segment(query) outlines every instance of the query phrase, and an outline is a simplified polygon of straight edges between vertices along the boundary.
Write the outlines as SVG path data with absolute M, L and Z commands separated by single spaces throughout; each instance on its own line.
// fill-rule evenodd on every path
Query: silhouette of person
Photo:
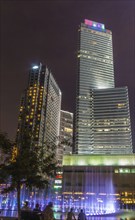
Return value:
M 25 203 L 23 207 L 22 206 L 22 210 L 27 211 L 31 211 L 30 207 L 29 206 L 29 202 L 27 201 L 25 201 Z
M 27 201 L 25 201 L 25 203 L 21 210 L 21 219 L 26 220 L 31 219 L 31 210 L 29 206 L 29 202 Z
M 33 210 L 35 212 L 41 212 L 41 210 L 39 205 L 38 202 Z
M 53 209 L 52 211 L 53 203 L 51 202 L 49 202 L 47 206 L 45 208 L 42 213 L 43 219 L 44 220 L 54 220 L 55 219 L 54 216 Z
M 75 216 L 73 212 L 73 208 L 71 208 L 67 215 L 67 220 L 72 220 L 72 219 L 76 220 Z
M 33 210 L 33 218 L 31 219 L 36 220 L 40 220 L 41 212 L 41 210 L 39 205 L 38 202 Z
M 78 216 L 78 220 L 86 220 L 86 216 L 82 209 L 81 210 Z

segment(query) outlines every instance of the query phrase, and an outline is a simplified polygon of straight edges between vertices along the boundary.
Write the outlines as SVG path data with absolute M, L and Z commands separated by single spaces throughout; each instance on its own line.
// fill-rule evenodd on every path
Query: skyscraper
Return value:
M 115 88 L 114 77 L 113 59 L 112 38 L 112 32 L 106 29 L 104 24 L 99 23 L 84 19 L 86 21 L 80 25 L 79 32 L 78 66 L 77 93 L 76 107 L 75 126 L 75 139 L 74 152 L 76 153 L 89 154 L 109 154 L 120 153 L 122 149 L 124 154 L 132 152 L 132 142 L 131 137 L 130 118 L 128 98 L 128 93 L 127 88 Z M 125 134 L 125 141 L 121 139 Z
M 73 130 L 73 113 L 72 113 L 68 111 L 61 110 L 60 115 L 61 115 L 60 118 L 60 137 L 61 141 L 65 140 L 71 144 L 72 146 Z M 66 153 L 68 151 L 69 154 L 69 151 L 66 149 L 65 149 Z
M 62 165 L 62 161 L 64 153 L 65 154 L 72 154 L 73 142 L 73 113 L 66 111 L 61 110 L 60 113 L 60 135 L 59 133 L 60 142 L 57 148 L 57 152 L 59 164 Z
M 40 64 L 39 66 L 33 66 L 30 71 L 29 73 L 29 77 L 27 89 L 25 91 L 22 97 L 20 109 L 18 128 L 17 134 L 17 138 L 18 140 L 25 127 L 28 130 L 31 136 L 31 144 L 37 145 L 38 146 L 51 142 L 56 143 L 59 135 L 60 121 L 61 98 L 61 92 L 52 74 L 45 65 Z
M 113 59 L 112 38 L 112 33 L 110 30 L 106 30 L 104 24 L 102 24 L 87 20 L 85 20 L 85 23 L 82 23 L 79 30 L 79 39 L 78 60 L 78 77 L 79 95 L 83 95 L 89 94 L 89 89 L 93 89 L 112 88 L 114 87 L 114 74 Z

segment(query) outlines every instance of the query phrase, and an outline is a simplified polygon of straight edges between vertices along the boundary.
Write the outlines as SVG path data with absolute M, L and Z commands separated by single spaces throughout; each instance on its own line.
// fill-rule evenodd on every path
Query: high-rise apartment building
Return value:
M 72 150 L 73 144 L 73 113 L 66 111 L 61 110 L 60 113 L 60 133 L 59 135 L 60 139 L 60 143 L 58 149 L 57 156 L 58 154 L 59 163 L 62 164 L 63 155 L 66 154 L 72 154 L 73 148 Z
M 113 54 L 112 43 L 112 32 L 106 29 L 104 24 L 99 23 L 88 20 L 81 24 L 79 31 L 79 38 L 78 61 L 78 68 L 77 91 L 76 109 L 75 124 L 75 139 L 74 152 L 84 154 L 109 154 L 120 153 L 121 151 L 126 154 L 132 152 L 132 144 L 130 122 L 130 117 L 128 99 L 128 93 L 127 88 L 115 88 L 114 79 Z M 123 135 L 125 136 L 123 140 Z
M 36 146 L 44 145 L 44 143 L 57 143 L 59 134 L 60 124 L 60 120 L 61 98 L 61 92 L 58 85 L 55 80 L 52 74 L 45 65 L 40 64 L 39 66 L 33 66 L 30 71 L 29 74 L 28 86 L 23 95 L 21 102 L 19 118 L 17 137 L 18 140 L 25 127 L 28 130 L 31 135 L 31 144 L 38 145 Z

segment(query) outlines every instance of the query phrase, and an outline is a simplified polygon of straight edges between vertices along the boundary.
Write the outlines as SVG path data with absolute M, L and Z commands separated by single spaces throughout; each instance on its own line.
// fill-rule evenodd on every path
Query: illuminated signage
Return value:
M 85 19 L 84 23 L 89 26 L 95 29 L 99 29 L 103 31 L 105 30 L 105 25 L 100 23 L 95 22 L 90 20 Z
M 54 188 L 59 189 L 57 188 L 62 188 L 62 186 L 58 185 L 54 185 Z
M 62 177 L 62 175 L 56 175 L 56 179 L 61 179 Z
M 61 184 L 62 182 L 62 180 L 55 180 L 56 185 L 57 184 Z

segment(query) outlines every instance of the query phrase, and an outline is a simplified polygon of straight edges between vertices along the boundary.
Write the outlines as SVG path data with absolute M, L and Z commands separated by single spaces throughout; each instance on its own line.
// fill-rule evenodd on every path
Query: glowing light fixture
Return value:
M 102 29 L 105 29 L 105 27 L 103 23 L 102 25 Z
M 135 156 L 134 154 L 124 155 L 120 154 L 122 155 L 64 155 L 63 160 L 63 166 L 94 166 L 92 165 L 99 166 L 105 166 L 109 165 L 114 166 L 118 165 L 119 166 L 135 166 Z
M 32 69 L 36 69 L 40 68 L 36 65 L 32 67 Z
M 54 185 L 54 188 L 59 189 L 57 188 L 62 188 L 62 186 L 58 185 Z

